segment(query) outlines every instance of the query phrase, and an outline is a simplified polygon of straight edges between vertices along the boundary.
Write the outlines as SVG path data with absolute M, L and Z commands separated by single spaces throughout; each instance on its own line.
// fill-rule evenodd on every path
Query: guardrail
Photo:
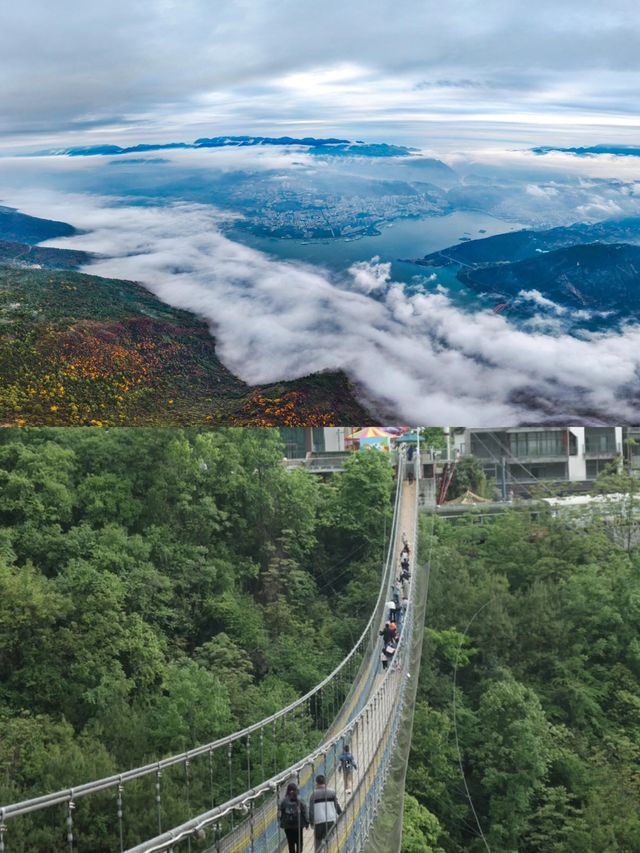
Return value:
M 277 824 L 278 803 L 287 783 L 295 779 L 300 785 L 303 796 L 318 771 L 328 779 L 337 769 L 337 752 L 340 741 L 354 743 L 359 756 L 359 782 L 332 831 L 317 849 L 326 853 L 353 852 L 362 850 L 383 792 L 385 775 L 402 715 L 413 624 L 415 569 L 410 586 L 410 597 L 393 663 L 384 673 L 363 707 L 344 725 L 326 739 L 321 746 L 284 770 L 236 797 L 170 830 L 131 848 L 127 853 L 161 853 L 165 851 L 177 851 L 194 839 L 202 841 L 210 829 L 213 835 L 213 846 L 208 846 L 208 853 L 220 853 L 250 851 L 254 853 L 280 853 L 285 839 Z M 247 817 L 241 835 L 229 838 L 225 831 L 225 823 L 238 811 Z M 415 562 L 417 536 L 414 532 L 412 545 Z M 417 516 L 417 501 L 413 511 Z M 366 763 L 360 760 L 366 754 Z M 397 513 L 395 531 L 397 536 Z
M 279 711 L 243 729 L 198 747 L 124 772 L 38 797 L 0 807 L 0 853 L 7 851 L 5 838 L 9 833 L 9 820 L 59 805 L 66 805 L 66 833 L 70 851 L 74 849 L 74 814 L 79 799 L 112 789 L 116 795 L 114 836 L 119 837 L 119 849 L 124 852 L 125 784 L 148 778 L 154 779 L 154 794 L 158 831 L 162 830 L 162 795 L 163 773 L 171 768 L 183 766 L 188 791 L 191 766 L 196 758 L 206 758 L 209 770 L 212 799 L 214 795 L 214 767 L 218 776 L 221 768 L 228 770 L 230 783 L 229 798 L 233 798 L 235 784 L 233 773 L 240 759 L 246 764 L 247 789 L 251 786 L 260 767 L 262 777 L 266 776 L 264 756 L 272 759 L 274 775 L 279 772 L 279 741 L 286 732 L 288 720 L 293 727 L 314 730 L 310 724 L 327 719 L 324 704 L 334 719 L 349 693 L 354 678 L 377 631 L 377 625 L 391 586 L 394 538 L 393 533 L 396 529 L 402 484 L 402 467 L 398 472 L 390 540 L 377 600 L 367 624 L 351 650 L 331 673 L 303 696 Z M 255 748 L 261 760 L 252 760 Z

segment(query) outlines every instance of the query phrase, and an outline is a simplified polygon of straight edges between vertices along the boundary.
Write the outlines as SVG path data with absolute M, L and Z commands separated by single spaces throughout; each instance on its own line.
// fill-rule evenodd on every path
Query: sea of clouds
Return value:
M 615 331 L 572 337 L 564 331 L 566 316 L 536 289 L 519 294 L 541 312 L 518 328 L 507 316 L 460 307 L 441 284 L 429 292 L 392 281 L 391 265 L 376 258 L 359 262 L 340 273 L 315 266 L 275 258 L 228 238 L 222 226 L 238 214 L 190 201 L 106 195 L 103 188 L 110 173 L 107 158 L 0 158 L 1 201 L 36 216 L 67 221 L 83 231 L 72 238 L 50 241 L 50 245 L 87 250 L 100 256 L 84 269 L 89 273 L 138 281 L 168 304 L 193 311 L 205 319 L 216 338 L 219 357 L 234 373 L 252 384 L 299 377 L 320 370 L 344 369 L 374 409 L 408 423 L 496 425 L 551 422 L 640 422 L 640 326 L 631 323 Z M 540 211 L 530 205 L 549 204 L 564 222 L 576 221 L 566 210 L 567 193 L 576 192 L 600 205 L 616 194 L 622 214 L 638 211 L 636 174 L 625 158 L 586 160 L 561 154 L 540 158 L 528 152 L 486 152 L 448 160 L 460 173 L 474 173 L 487 188 L 498 178 L 520 187 L 518 213 L 534 221 Z M 171 169 L 195 163 L 204 182 L 209 169 L 304 170 L 316 165 L 309 156 L 297 151 L 259 151 L 171 154 Z M 528 185 L 545 189 L 543 195 L 522 191 Z
M 589 340 L 517 329 L 505 317 L 482 311 L 470 314 L 455 306 L 442 287 L 435 293 L 410 293 L 390 276 L 390 264 L 374 260 L 355 264 L 341 276 L 317 267 L 279 260 L 227 238 L 219 228 L 229 215 L 208 206 L 181 202 L 145 207 L 97 196 L 50 193 L 31 199 L 28 212 L 81 225 L 85 233 L 48 244 L 94 252 L 101 256 L 84 268 L 87 273 L 138 281 L 168 304 L 192 311 L 205 318 L 217 340 L 218 355 L 233 372 L 252 384 L 299 377 L 319 370 L 342 369 L 356 382 L 365 400 L 409 423 L 499 425 L 580 419 L 595 423 L 638 419 L 640 392 L 640 326 L 634 325 L 612 334 L 593 334 Z

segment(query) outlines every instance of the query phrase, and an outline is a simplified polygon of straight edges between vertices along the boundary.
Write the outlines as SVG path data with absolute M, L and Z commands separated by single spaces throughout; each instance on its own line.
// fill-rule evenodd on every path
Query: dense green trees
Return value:
M 481 461 L 475 457 L 471 456 L 466 456 L 456 463 L 454 476 L 447 494 L 447 499 L 453 499 L 464 494 L 469 490 L 482 497 L 489 497 L 490 488 L 488 484 L 487 478 Z
M 384 531 L 390 525 L 392 470 L 383 454 L 357 454 L 344 473 L 326 481 L 303 472 L 288 473 L 281 465 L 282 447 L 276 430 L 145 430 L 26 429 L 0 431 L 0 802 L 9 802 L 106 774 L 211 740 L 270 714 L 313 686 L 341 659 L 363 627 L 377 593 Z M 21 833 L 13 832 L 11 850 L 56 849 L 45 825 L 24 819 Z M 111 849 L 96 806 L 95 819 L 85 826 L 84 849 Z M 185 818 L 172 804 L 171 779 L 167 776 L 164 808 L 168 815 Z M 292 729 L 286 749 L 295 754 L 297 732 Z M 199 780 L 194 776 L 192 794 L 196 798 Z
M 544 513 L 534 516 L 522 510 L 505 513 L 488 525 L 435 525 L 427 625 L 407 789 L 440 829 L 423 849 L 439 846 L 447 851 L 486 850 L 485 842 L 494 853 L 577 853 L 640 850 L 640 776 L 637 771 L 640 754 L 640 551 L 627 528 L 638 521 L 622 507 L 623 536 L 611 513 L 556 518 Z M 424 816 L 411 801 L 405 817 L 408 853 Z M 425 547 L 432 528 L 422 530 Z

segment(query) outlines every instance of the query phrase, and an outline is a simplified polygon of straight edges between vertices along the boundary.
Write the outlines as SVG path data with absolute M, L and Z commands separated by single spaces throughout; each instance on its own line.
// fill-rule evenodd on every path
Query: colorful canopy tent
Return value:
M 359 440 L 377 438 L 389 438 L 393 434 L 383 427 L 364 427 L 346 437 L 346 440 Z
M 477 495 L 468 489 L 465 493 L 454 499 L 446 501 L 446 505 L 471 505 L 491 502 L 490 499 Z
M 353 441 L 358 443 L 360 449 L 371 448 L 390 450 L 390 442 L 393 435 L 383 428 L 379 427 L 365 427 L 357 431 L 346 437 L 345 441 Z

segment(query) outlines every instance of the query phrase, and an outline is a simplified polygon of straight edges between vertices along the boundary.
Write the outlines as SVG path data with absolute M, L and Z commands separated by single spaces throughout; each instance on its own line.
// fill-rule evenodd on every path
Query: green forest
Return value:
M 354 454 L 344 473 L 325 480 L 302 471 L 287 472 L 282 465 L 283 447 L 277 430 L 28 429 L 0 431 L 0 803 L 9 803 L 121 771 L 226 735 L 287 705 L 320 681 L 349 651 L 368 619 L 379 588 L 384 541 L 391 519 L 393 472 L 384 454 Z M 9 820 L 6 841 L 11 852 L 63 849 L 66 811 L 60 805 L 40 815 Z M 115 793 L 80 801 L 74 824 L 80 850 L 115 850 Z M 125 787 L 126 842 L 155 833 L 153 779 L 148 783 Z M 304 744 L 317 744 L 321 720 L 301 718 L 278 746 L 280 761 L 294 761 Z M 163 779 L 163 814 L 167 827 L 186 818 L 183 778 L 166 773 Z M 190 811 L 210 807 L 209 792 L 193 762 Z M 228 768 L 215 767 L 217 801 L 229 794 Z M 234 757 L 233 774 L 243 784 L 242 756 Z
M 404 853 L 452 853 L 490 850 L 494 853 L 631 853 L 640 849 L 640 557 L 633 504 L 618 518 L 553 517 L 550 512 L 509 511 L 490 523 L 450 523 L 423 518 L 420 553 L 430 556 L 430 585 L 420 680 L 405 803 Z M 619 490 L 623 480 L 601 484 Z
M 342 474 L 324 479 L 282 467 L 283 445 L 276 429 L 28 429 L 0 431 L 0 803 L 8 803 L 118 772 L 205 743 L 265 717 L 304 694 L 340 661 L 362 629 L 376 597 L 392 506 L 393 473 L 384 454 L 355 454 Z M 617 516 L 555 515 L 549 510 L 516 507 L 481 525 L 474 513 L 455 523 L 423 516 L 419 560 L 429 564 L 429 601 L 405 801 L 402 853 L 455 853 L 490 850 L 494 853 L 624 853 L 640 850 L 640 544 L 633 502 Z M 339 698 L 324 709 L 303 710 L 277 741 L 262 743 L 262 756 L 248 747 L 212 768 L 192 763 L 189 803 L 185 803 L 184 767 L 163 774 L 161 811 L 165 828 L 244 789 L 247 759 L 267 779 L 273 759 L 283 768 L 318 743 Z M 5 843 L 15 853 L 65 849 L 66 811 L 63 805 L 8 821 Z M 116 849 L 116 806 L 114 790 L 80 800 L 73 820 L 77 848 L 99 852 Z M 156 833 L 154 778 L 125 786 L 125 843 Z M 605 491 L 633 490 L 636 484 L 609 473 L 597 484 Z

